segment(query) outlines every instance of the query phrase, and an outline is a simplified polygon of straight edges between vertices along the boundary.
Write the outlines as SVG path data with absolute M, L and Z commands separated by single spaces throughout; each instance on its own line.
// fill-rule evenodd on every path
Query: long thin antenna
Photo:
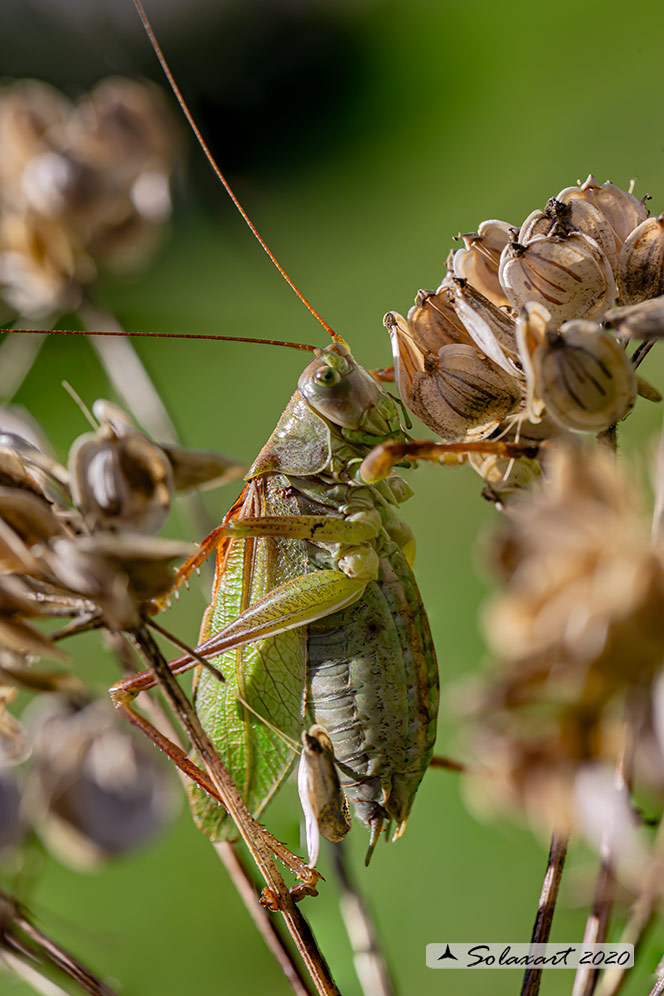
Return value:
M 302 351 L 316 352 L 317 347 L 308 344 L 304 344 L 287 341 L 245 337 L 237 337 L 213 334 L 176 333 L 156 332 L 133 332 L 122 330 L 103 331 L 73 330 L 54 329 L 47 334 L 51 335 L 100 336 L 159 338 L 178 339 L 213 340 L 253 343 L 272 345 L 290 348 Z M 43 329 L 34 329 L 0 328 L 0 332 L 25 335 L 45 334 Z
M 334 340 L 338 339 L 337 335 L 305 297 L 282 267 L 252 222 L 214 158 L 203 137 L 175 80 L 140 0 L 133 1 L 153 49 L 171 88 L 197 140 L 215 173 L 241 216 L 261 246 L 281 275 L 309 311 Z

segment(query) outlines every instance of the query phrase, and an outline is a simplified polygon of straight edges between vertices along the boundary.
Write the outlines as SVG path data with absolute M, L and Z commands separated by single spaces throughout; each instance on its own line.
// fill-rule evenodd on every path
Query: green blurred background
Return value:
M 180 83 L 215 131 L 215 147 L 252 217 L 293 278 L 365 365 L 382 366 L 391 362 L 381 316 L 389 309 L 406 312 L 418 288 L 438 286 L 453 235 L 492 217 L 519 224 L 531 210 L 590 172 L 624 186 L 635 176 L 637 194 L 653 193 L 652 211 L 664 210 L 664 144 L 660 109 L 664 70 L 664 10 L 655 0 L 570 2 L 386 2 L 289 4 L 286 28 L 272 37 L 262 29 L 278 5 L 217 6 L 213 16 L 180 0 L 157 11 Z M 50 858 L 25 898 L 47 930 L 132 996 L 289 992 L 214 854 L 184 812 L 154 845 L 93 875 L 77 875 Z M 528 940 L 546 859 L 546 844 L 515 824 L 484 822 L 468 811 L 457 776 L 432 771 L 422 784 L 407 832 L 396 846 L 380 846 L 368 871 L 362 867 L 367 835 L 357 826 L 349 842 L 356 873 L 376 916 L 400 994 L 516 994 L 520 985 L 519 973 L 439 974 L 424 967 L 425 943 L 458 940 Z M 171 237 L 146 273 L 129 281 L 107 280 L 98 298 L 128 328 L 281 337 L 324 345 L 324 335 L 272 269 L 192 150 L 189 180 L 181 185 Z M 296 353 L 243 345 L 155 341 L 137 346 L 188 444 L 227 451 L 249 462 L 272 429 L 295 384 L 302 362 Z M 484 653 L 476 616 L 489 586 L 476 546 L 498 515 L 480 499 L 480 481 L 471 471 L 422 468 L 408 476 L 416 495 L 404 510 L 420 544 L 416 571 L 437 644 L 443 690 L 482 664 Z M 131 0 L 113 0 L 130 14 L 121 24 L 78 17 L 78 7 L 52 2 L 5 9 L 3 68 L 10 74 L 55 78 L 72 96 L 108 71 L 148 71 L 153 62 L 139 33 L 131 33 Z M 86 342 L 51 338 L 18 397 L 47 428 L 62 456 L 75 435 L 86 430 L 82 417 L 59 385 L 65 376 L 88 402 L 111 391 Z M 340 919 L 328 856 L 323 855 L 321 896 L 304 905 L 344 996 L 359 993 Z M 596 861 L 584 848 L 573 848 L 554 927 L 553 939 L 581 939 Z M 656 407 L 641 400 L 622 435 L 644 465 L 662 416 Z M 299 848 L 298 807 L 293 785 L 288 785 L 266 815 L 271 832 Z M 644 995 L 661 952 L 662 932 L 652 935 L 625 992 Z M 193 640 L 205 599 L 194 587 L 176 608 L 171 627 Z M 111 666 L 96 657 L 95 641 L 80 640 L 78 659 L 99 686 L 115 677 Z M 455 753 L 460 721 L 442 707 L 438 751 Z M 571 972 L 548 972 L 541 991 L 548 996 L 571 992 Z M 205 497 L 212 519 L 219 520 L 237 493 L 233 486 Z M 652 353 L 643 371 L 662 389 L 664 364 Z M 316 30 L 289 50 L 298 17 Z M 243 58 L 234 50 L 233 17 L 242 23 Z M 276 57 L 287 87 L 280 91 L 268 67 Z M 0 991 L 28 992 L 1 976 Z M 193 32 L 188 12 L 203 25 L 204 40 Z M 169 532 L 182 536 L 185 526 L 174 516 Z

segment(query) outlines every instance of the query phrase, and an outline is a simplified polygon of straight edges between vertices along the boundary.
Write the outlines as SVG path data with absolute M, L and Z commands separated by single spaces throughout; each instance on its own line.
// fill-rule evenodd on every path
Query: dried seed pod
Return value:
M 28 711 L 28 720 L 34 751 L 34 764 L 28 796 L 28 810 L 45 841 L 63 860 L 77 868 L 90 868 L 111 857 L 134 849 L 158 832 L 174 811 L 174 799 L 167 773 L 156 755 L 139 740 L 104 701 L 79 702 L 54 694 L 42 699 Z
M 500 506 L 506 506 L 512 497 L 532 485 L 542 474 L 541 464 L 536 460 L 529 458 L 521 457 L 517 460 L 493 455 L 469 454 L 468 463 L 482 478 L 486 485 L 482 492 L 483 496 L 488 500 Z
M 64 131 L 73 106 L 66 97 L 50 85 L 36 80 L 22 80 L 0 89 L 0 146 L 3 150 L 0 166 L 0 183 L 5 203 L 13 204 L 17 199 L 22 199 L 21 183 L 24 167 L 34 156 L 59 147 L 64 137 Z
M 576 318 L 589 318 L 601 313 L 611 306 L 615 297 L 615 285 L 611 266 L 597 243 L 582 233 L 574 233 L 566 238 L 537 236 L 526 245 L 511 244 L 503 251 L 500 268 L 500 280 L 515 307 L 520 307 L 529 301 L 537 301 L 548 309 L 555 324 Z
M 618 296 L 621 304 L 630 305 L 662 295 L 664 291 L 664 213 L 656 217 L 649 217 L 636 228 L 632 232 L 626 240 L 620 253 L 617 271 Z
M 0 487 L 0 519 L 16 533 L 28 547 L 47 541 L 55 536 L 64 534 L 63 527 L 46 501 L 31 493 L 18 488 Z
M 477 348 L 486 356 L 511 376 L 520 376 L 515 335 L 515 321 L 511 316 L 494 305 L 466 281 L 455 279 L 453 283 L 455 308 Z
M 352 827 L 348 802 L 340 784 L 331 741 L 327 732 L 322 726 L 313 725 L 302 736 L 303 749 L 298 767 L 298 791 L 304 814 L 309 864 L 313 868 L 318 860 L 320 834 L 332 843 L 343 839 Z
M 0 219 L 0 284 L 5 298 L 20 314 L 37 318 L 76 309 L 81 299 L 81 283 L 89 283 L 97 274 L 92 261 L 78 241 L 57 222 L 30 211 L 4 213 Z
M 525 219 L 520 228 L 516 240 L 517 244 L 524 246 L 538 236 L 542 236 L 546 237 L 550 235 L 555 227 L 555 221 L 551 215 L 540 209 L 536 209 Z
M 631 191 L 626 191 L 607 181 L 600 186 L 591 173 L 584 183 L 574 187 L 565 188 L 557 196 L 557 201 L 568 202 L 575 200 L 583 200 L 601 211 L 612 230 L 616 244 L 618 254 L 630 233 L 648 217 L 648 212 L 643 202 L 637 199 Z
M 21 795 L 19 785 L 13 774 L 5 768 L 0 765 L 0 852 L 18 843 L 22 837 L 23 829 L 23 821 L 21 815 Z
M 173 488 L 173 477 L 170 462 L 161 448 L 129 424 L 119 433 L 117 424 L 106 421 L 95 434 L 84 434 L 73 443 L 69 455 L 69 469 L 73 501 L 92 528 L 129 529 L 153 533 L 160 529 L 168 516 Z
M 613 308 L 603 316 L 603 321 L 621 334 L 638 339 L 657 339 L 664 336 L 664 294 L 660 296 L 642 301 L 636 304 Z
M 169 462 L 173 478 L 173 484 L 176 491 L 186 491 L 199 488 L 205 490 L 217 487 L 242 477 L 247 470 L 246 466 L 227 456 L 212 451 L 194 450 L 169 444 L 161 444 L 160 448 Z
M 24 728 L 20 721 L 8 711 L 8 705 L 16 698 L 17 690 L 6 685 L 0 685 L 0 769 L 6 765 L 12 766 L 21 763 L 27 759 L 31 752 L 30 744 Z
M 455 252 L 453 258 L 453 271 L 455 276 L 466 280 L 497 307 L 506 307 L 510 304 L 498 280 L 498 270 L 501 253 L 507 244 L 514 239 L 516 230 L 506 222 L 493 219 L 482 222 L 479 226 L 477 233 L 462 235 L 466 248 Z
M 42 556 L 42 560 L 60 584 L 73 593 L 84 597 L 95 603 L 103 614 L 105 624 L 112 630 L 133 630 L 140 624 L 141 614 L 146 603 L 167 593 L 172 587 L 173 575 L 170 565 L 173 560 L 185 558 L 195 552 L 190 544 L 126 532 L 121 535 L 99 532 L 93 537 L 58 538 L 52 541 Z
M 472 344 L 472 340 L 468 332 L 456 313 L 453 302 L 453 291 L 446 281 L 435 291 L 420 290 L 415 299 L 415 305 L 409 310 L 406 325 L 408 334 L 417 346 L 425 352 L 436 354 L 441 346 L 454 343 Z
M 533 356 L 537 348 L 541 346 L 545 339 L 547 332 L 552 331 L 551 314 L 543 305 L 536 302 L 528 302 L 521 308 L 517 319 L 516 330 L 516 338 L 518 350 L 526 381 L 527 392 L 525 414 L 531 423 L 536 423 L 540 421 L 544 410 L 544 403 L 537 390 L 537 383 L 533 368 Z
M 457 343 L 442 346 L 436 354 L 425 352 L 413 342 L 403 317 L 388 312 L 384 320 L 391 336 L 397 382 L 401 398 L 409 411 L 447 441 L 460 441 L 484 437 L 518 406 L 522 394 L 516 381 L 497 366 L 479 354 L 475 346 Z
M 540 346 L 536 348 L 532 356 L 532 365 L 537 391 L 552 418 L 564 427 L 576 431 L 602 431 L 623 418 L 634 405 L 636 398 L 636 378 L 631 361 L 617 341 L 598 324 L 585 321 L 571 321 L 563 324 L 559 332 L 549 332 Z
M 35 599 L 32 591 L 19 577 L 0 575 L 0 649 L 24 657 L 31 654 L 65 661 L 69 660 L 68 656 L 53 643 L 49 637 L 25 621 L 25 617 L 33 617 L 41 615 L 41 603 Z
M 604 214 L 591 203 L 580 197 L 569 196 L 564 190 L 559 198 L 551 198 L 546 207 L 546 213 L 553 220 L 555 234 L 569 235 L 574 232 L 581 232 L 598 244 L 614 271 L 617 265 L 618 253 L 614 232 Z

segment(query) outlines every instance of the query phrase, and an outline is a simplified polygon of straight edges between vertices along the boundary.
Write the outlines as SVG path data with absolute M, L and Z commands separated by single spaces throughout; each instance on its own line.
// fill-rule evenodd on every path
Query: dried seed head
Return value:
M 615 296 L 615 285 L 611 266 L 597 243 L 581 233 L 574 233 L 566 238 L 537 236 L 526 245 L 511 244 L 503 251 L 500 268 L 501 283 L 514 306 L 519 308 L 531 300 L 546 306 L 556 324 L 575 318 L 590 318 L 603 312 L 613 303 Z
M 664 291 L 664 213 L 656 217 L 650 217 L 635 228 L 626 240 L 620 253 L 617 271 L 618 296 L 621 304 L 630 305 L 662 295 Z
M 22 198 L 21 184 L 24 167 L 35 156 L 58 149 L 64 139 L 64 131 L 72 109 L 70 101 L 50 85 L 34 80 L 21 80 L 0 89 L 0 146 L 3 150 L 0 165 L 0 184 L 3 199 L 11 205 Z
M 96 279 L 98 262 L 114 266 L 136 266 L 156 246 L 162 226 L 171 213 L 170 180 L 177 148 L 176 132 L 161 93 L 153 86 L 117 78 L 102 82 L 75 106 L 47 87 L 30 81 L 0 89 L 0 144 L 3 149 L 3 162 L 0 166 L 0 282 L 9 303 L 24 316 L 49 316 L 79 307 L 84 288 Z
M 620 741 L 615 737 L 616 723 L 624 722 L 624 693 L 638 688 L 648 699 L 649 689 L 660 669 L 664 646 L 661 616 L 664 605 L 664 558 L 661 546 L 651 546 L 649 527 L 631 483 L 613 456 L 601 451 L 553 449 L 544 484 L 510 506 L 503 531 L 493 550 L 503 583 L 503 591 L 491 602 L 485 617 L 486 634 L 501 665 L 478 701 L 478 749 L 490 772 L 487 787 L 499 784 L 508 805 L 520 801 L 541 824 L 542 816 L 555 816 L 554 803 L 570 816 L 574 809 L 572 794 L 575 777 L 584 765 L 598 760 L 614 764 Z
M 59 224 L 32 212 L 11 212 L 0 216 L 0 283 L 3 287 L 3 294 L 10 305 L 25 316 L 43 317 L 68 310 L 75 310 L 81 299 L 80 281 L 89 282 L 97 273 L 80 245 L 71 239 Z
M 458 441 L 484 437 L 517 407 L 522 394 L 516 381 L 493 363 L 480 355 L 474 345 L 456 344 L 443 345 L 435 354 L 424 352 L 413 340 L 404 319 L 394 313 L 388 313 L 384 320 L 391 336 L 400 396 L 410 411 L 445 440 Z
M 453 257 L 453 272 L 456 277 L 467 280 L 472 286 L 497 307 L 505 307 L 510 305 L 498 278 L 498 270 L 501 253 L 507 244 L 515 239 L 515 228 L 504 221 L 492 220 L 481 222 L 476 233 L 461 236 L 467 248 L 456 251 Z
M 90 868 L 111 857 L 128 852 L 153 836 L 173 813 L 174 799 L 167 773 L 154 753 L 136 738 L 104 700 L 82 704 L 54 694 L 41 700 L 30 711 L 28 719 L 34 750 L 34 761 L 28 797 L 30 816 L 48 845 L 61 858 L 76 868 Z
M 631 360 L 610 333 L 595 323 L 582 321 L 564 322 L 559 332 L 548 333 L 532 355 L 534 394 L 540 397 L 552 418 L 565 428 L 577 431 L 602 431 L 623 418 L 632 408 L 636 399 L 636 378 Z

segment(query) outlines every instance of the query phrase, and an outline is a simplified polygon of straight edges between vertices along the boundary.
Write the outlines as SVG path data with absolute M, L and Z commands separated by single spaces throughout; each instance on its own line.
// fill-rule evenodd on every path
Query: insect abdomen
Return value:
M 347 768 L 343 782 L 360 818 L 371 825 L 379 818 L 396 820 L 398 833 L 402 829 L 433 749 L 438 702 L 438 681 L 436 661 L 428 625 L 413 575 L 400 550 L 392 543 L 380 559 L 379 581 L 369 583 L 363 597 L 351 607 L 309 626 L 308 644 L 308 709 L 313 720 L 329 732 L 338 763 Z

